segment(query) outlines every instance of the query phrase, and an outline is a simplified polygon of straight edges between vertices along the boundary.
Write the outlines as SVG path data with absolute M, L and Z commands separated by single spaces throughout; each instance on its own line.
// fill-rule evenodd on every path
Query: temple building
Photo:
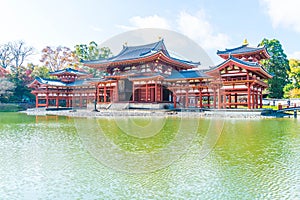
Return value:
M 167 50 L 163 40 L 154 43 L 140 46 L 124 46 L 119 54 L 111 58 L 93 61 L 89 61 L 83 62 L 84 65 L 104 71 L 108 74 L 104 79 L 98 82 L 98 89 L 96 93 L 98 103 L 125 102 L 129 102 L 132 107 L 152 107 L 160 108 L 173 103 L 175 108 L 178 104 L 182 107 L 198 107 L 199 98 L 201 98 L 202 90 L 206 89 L 211 77 L 205 74 L 198 69 L 199 62 L 186 61 L 171 56 Z M 203 97 L 208 92 L 204 92 Z
M 206 74 L 216 78 L 210 84 L 219 83 L 221 87 L 217 88 L 219 96 L 215 96 L 216 92 L 214 90 L 214 107 L 217 103 L 219 108 L 231 108 L 246 107 L 249 109 L 262 108 L 262 102 L 263 92 L 269 85 L 264 81 L 272 77 L 263 67 L 259 62 L 263 59 L 269 59 L 270 57 L 265 47 L 248 47 L 248 42 L 245 40 L 243 45 L 239 47 L 222 51 L 217 51 L 217 54 L 225 60 L 225 61 L 207 71 Z
M 221 109 L 230 108 L 244 108 L 253 109 L 262 107 L 262 98 L 263 92 L 267 87 L 265 80 L 273 77 L 261 66 L 260 61 L 263 59 L 269 59 L 270 57 L 265 47 L 249 47 L 247 41 L 241 46 L 216 52 L 224 61 L 218 65 L 202 70 L 199 69 L 200 62 L 194 62 L 180 59 L 171 55 L 168 51 L 162 39 L 157 42 L 138 46 L 129 46 L 125 45 L 119 54 L 109 58 L 90 61 L 82 61 L 83 65 L 105 72 L 105 76 L 101 78 L 96 78 L 90 79 L 88 74 L 81 71 L 70 69 L 66 69 L 51 73 L 52 76 L 57 76 L 57 80 L 38 78 L 30 84 L 30 87 L 35 89 L 31 92 L 36 95 L 36 107 L 46 107 L 50 106 L 63 107 L 69 107 L 73 106 L 84 107 L 95 100 L 98 107 L 112 108 L 118 105 L 126 105 L 127 108 L 150 108 L 154 109 L 169 108 L 217 108 Z M 125 108 L 121 106 L 119 109 Z
M 37 78 L 30 84 L 27 86 L 33 89 L 32 92 L 36 97 L 36 107 L 57 107 L 55 108 L 62 107 L 86 107 L 86 105 L 94 100 L 95 96 L 95 86 L 92 85 L 85 79 L 91 76 L 88 73 L 70 68 L 65 69 L 53 72 L 50 72 L 50 75 L 56 77 L 56 79 L 49 79 Z

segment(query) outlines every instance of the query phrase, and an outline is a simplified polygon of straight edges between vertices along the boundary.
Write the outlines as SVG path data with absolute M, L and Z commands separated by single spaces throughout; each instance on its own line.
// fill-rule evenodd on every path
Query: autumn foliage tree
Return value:
M 5 87 L 11 86 L 12 88 L 5 91 L 10 91 L 14 94 L 10 97 L 10 101 L 18 102 L 23 100 L 26 95 L 26 97 L 31 96 L 30 91 L 25 85 L 30 81 L 30 75 L 31 71 L 24 66 L 24 63 L 27 58 L 34 53 L 33 47 L 27 46 L 24 41 L 14 41 L 0 46 L 0 63 L 3 68 L 10 71 L 5 81 L 11 82 L 13 84 L 5 83 Z
M 42 57 L 40 61 L 42 62 L 44 66 L 48 67 L 50 71 L 55 71 L 63 69 L 68 67 L 72 67 L 77 68 L 78 66 L 78 59 L 74 53 L 71 49 L 67 47 L 59 46 L 55 48 L 52 48 L 48 46 L 42 50 Z
M 300 98 L 300 60 L 292 59 L 290 59 L 289 62 L 290 70 L 288 73 L 290 81 L 290 83 L 285 86 L 284 89 L 285 94 L 283 95 L 287 98 Z

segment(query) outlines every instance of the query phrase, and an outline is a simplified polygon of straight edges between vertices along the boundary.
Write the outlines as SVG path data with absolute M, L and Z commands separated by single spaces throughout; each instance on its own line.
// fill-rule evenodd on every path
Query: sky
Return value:
M 245 38 L 249 41 L 249 46 L 257 46 L 263 38 L 272 39 L 279 39 L 288 58 L 300 59 L 300 1 L 296 0 L 228 0 L 224 1 L 216 0 L 187 0 L 183 1 L 175 0 L 147 0 L 108 1 L 96 0 L 53 0 L 49 1 L 41 0 L 0 0 L 1 9 L 0 14 L 1 19 L 0 44 L 4 44 L 10 41 L 24 40 L 27 46 L 34 46 L 38 55 L 42 48 L 48 46 L 55 47 L 60 45 L 72 48 L 77 44 L 88 44 L 91 40 L 101 44 L 112 37 L 127 31 L 143 28 L 159 28 L 171 30 L 183 34 L 193 40 L 203 48 L 216 64 L 220 61 L 215 51 L 240 46 Z M 34 63 L 39 59 L 31 58 Z

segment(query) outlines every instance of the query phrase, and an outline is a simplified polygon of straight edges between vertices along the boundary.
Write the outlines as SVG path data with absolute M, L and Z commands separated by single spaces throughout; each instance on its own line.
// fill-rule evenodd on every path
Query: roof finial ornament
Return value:
M 249 44 L 246 38 L 245 38 L 243 42 L 243 45 L 248 45 Z
M 162 38 L 161 36 L 158 36 L 158 39 L 159 41 L 163 39 Z
M 125 48 L 129 45 L 127 44 L 129 43 L 125 42 L 124 41 L 123 48 Z

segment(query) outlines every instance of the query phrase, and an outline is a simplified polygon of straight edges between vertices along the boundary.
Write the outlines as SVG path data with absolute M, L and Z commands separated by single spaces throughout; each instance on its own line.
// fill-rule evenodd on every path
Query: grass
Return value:
M 0 103 L 0 112 L 17 112 L 23 110 L 25 109 L 21 106 L 17 104 L 4 104 Z

